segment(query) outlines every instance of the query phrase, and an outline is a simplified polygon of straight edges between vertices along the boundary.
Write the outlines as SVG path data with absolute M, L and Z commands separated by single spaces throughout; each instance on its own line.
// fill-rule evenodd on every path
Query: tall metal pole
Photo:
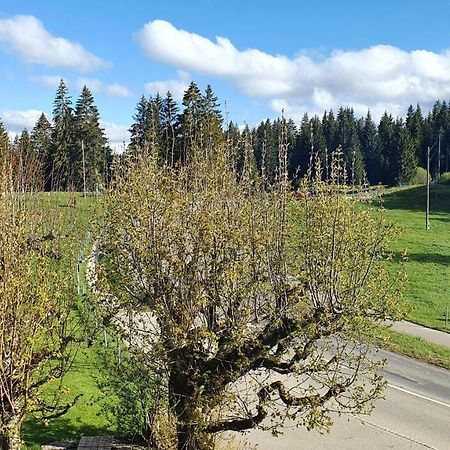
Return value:
M 437 170 L 437 180 L 439 180 L 440 176 L 440 162 L 441 144 L 441 134 L 443 130 L 442 127 L 441 127 L 439 131 L 439 136 L 438 153 Z
M 426 230 L 429 230 L 430 226 L 429 216 L 430 200 L 430 172 L 429 174 L 430 166 L 430 148 L 428 145 L 427 152 L 427 179 L 426 200 Z
M 446 152 L 446 167 L 445 171 L 448 172 L 449 168 L 448 164 L 449 156 L 449 147 L 447 143 Z
M 85 163 L 85 157 L 84 144 L 84 140 L 82 140 L 82 156 L 83 174 L 83 192 L 85 198 L 86 196 L 86 182 Z

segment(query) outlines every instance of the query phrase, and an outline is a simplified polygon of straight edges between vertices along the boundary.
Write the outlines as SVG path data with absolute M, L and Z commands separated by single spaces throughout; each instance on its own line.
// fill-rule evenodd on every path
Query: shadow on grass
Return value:
M 429 263 L 445 265 L 450 266 L 450 255 L 446 255 L 434 253 L 408 253 L 406 257 L 406 262 L 411 261 L 422 263 Z M 393 261 L 397 262 L 404 261 L 403 253 L 399 252 L 391 252 L 390 254 L 392 257 Z
M 386 194 L 382 197 L 380 204 L 385 208 L 390 210 L 395 209 L 417 211 L 424 211 L 426 203 L 426 186 L 418 186 L 407 189 Z M 446 185 L 434 184 L 430 187 L 430 206 L 431 214 L 450 214 L 450 186 Z
M 26 443 L 28 445 L 40 445 L 49 443 L 53 441 L 70 440 L 77 444 L 82 436 L 91 436 L 112 435 L 111 431 L 104 427 L 97 427 L 81 423 L 77 423 L 70 419 L 60 418 L 46 425 L 41 421 L 34 419 L 29 420 L 22 426 L 22 438 Z

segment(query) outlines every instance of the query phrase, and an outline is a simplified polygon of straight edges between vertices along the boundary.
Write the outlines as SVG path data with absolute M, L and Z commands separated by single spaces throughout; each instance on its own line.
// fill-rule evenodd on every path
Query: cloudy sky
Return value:
M 67 82 L 74 102 L 85 83 L 92 90 L 101 114 L 104 127 L 113 146 L 126 139 L 136 104 L 142 94 L 149 95 L 170 90 L 178 100 L 192 79 L 203 89 L 210 83 L 233 121 L 253 125 L 263 119 L 277 116 L 281 111 L 299 121 L 304 112 L 322 114 L 325 109 L 352 106 L 357 114 L 364 115 L 369 108 L 377 119 L 386 109 L 396 115 L 402 115 L 409 104 L 419 102 L 425 110 L 438 99 L 450 99 L 450 2 L 446 0 L 382 0 L 372 1 L 334 0 L 234 1 L 216 2 L 212 0 L 185 1 L 121 0 L 16 0 L 0 2 L 0 117 L 12 133 L 31 127 L 42 111 L 50 117 L 55 90 L 62 76 Z

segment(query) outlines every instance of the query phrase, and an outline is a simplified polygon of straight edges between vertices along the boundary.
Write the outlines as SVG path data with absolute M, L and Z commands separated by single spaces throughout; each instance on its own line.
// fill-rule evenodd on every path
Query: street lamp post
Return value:
M 426 191 L 426 218 L 425 229 L 428 230 L 430 229 L 429 213 L 430 203 L 430 148 L 428 145 L 427 152 L 427 171 L 426 175 L 427 181 L 426 186 L 427 184 Z

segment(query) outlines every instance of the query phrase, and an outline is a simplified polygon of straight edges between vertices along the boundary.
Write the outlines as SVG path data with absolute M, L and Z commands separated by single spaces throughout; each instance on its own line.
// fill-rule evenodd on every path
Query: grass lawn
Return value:
M 63 385 L 69 390 L 68 399 L 73 398 L 80 393 L 84 394 L 67 414 L 46 424 L 33 418 L 29 418 L 23 425 L 23 440 L 28 448 L 39 449 L 42 444 L 47 444 L 53 441 L 70 440 L 77 444 L 81 436 L 85 435 L 89 436 L 115 434 L 115 420 L 108 411 L 108 406 L 113 400 L 109 397 L 105 397 L 97 385 L 102 382 L 102 376 L 99 370 L 100 361 L 95 346 L 90 348 L 84 348 L 78 354 L 73 366 L 64 379 Z
M 67 414 L 57 419 L 51 420 L 47 424 L 32 417 L 28 418 L 23 426 L 23 440 L 28 448 L 38 449 L 43 444 L 58 440 L 70 440 L 77 443 L 82 435 L 96 435 L 115 434 L 115 420 L 108 411 L 108 406 L 114 400 L 110 397 L 105 397 L 100 388 L 103 378 L 98 366 L 102 363 L 97 346 L 88 348 L 84 345 L 79 351 L 70 372 L 64 377 L 63 386 L 68 392 L 67 401 L 71 401 L 78 393 L 83 395 Z M 70 271 L 73 275 L 73 279 L 75 290 L 77 281 L 76 272 L 76 259 L 80 249 L 84 258 L 89 252 L 92 237 L 89 233 L 91 221 L 95 220 L 98 210 L 98 204 L 94 197 L 84 197 L 77 193 L 75 206 L 69 206 L 69 194 L 64 192 L 43 193 L 44 209 L 55 210 L 59 213 L 58 220 L 62 220 L 68 252 L 74 247 L 76 254 L 70 258 L 70 263 L 66 262 L 59 266 L 59 270 Z M 85 285 L 84 274 L 84 264 L 81 266 L 81 285 Z
M 408 304 L 412 306 L 408 319 L 419 324 L 438 329 L 445 330 L 445 316 L 446 308 L 450 306 L 450 186 L 435 184 L 431 186 L 430 205 L 430 229 L 425 231 L 425 220 L 426 186 L 413 187 L 385 194 L 380 202 L 387 211 L 387 217 L 399 226 L 400 230 L 399 236 L 392 245 L 393 257 L 393 267 L 396 267 L 404 251 L 408 254 L 406 269 L 408 280 L 405 296 Z M 450 322 L 447 331 L 450 331 Z

